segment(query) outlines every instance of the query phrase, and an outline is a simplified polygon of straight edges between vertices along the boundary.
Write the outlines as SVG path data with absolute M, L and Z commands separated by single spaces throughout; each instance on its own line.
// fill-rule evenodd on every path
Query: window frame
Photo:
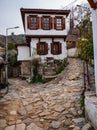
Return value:
M 62 53 L 62 43 L 58 42 L 55 42 L 51 43 L 51 54 L 56 55 L 58 55 Z M 57 48 L 58 50 L 54 50 Z M 57 47 L 56 46 L 57 44 Z
M 37 43 L 37 54 L 41 55 L 45 55 L 48 54 L 48 44 L 45 42 L 41 42 Z M 42 46 L 41 47 L 41 45 L 42 45 Z
M 50 16 L 42 16 L 41 19 L 41 28 L 44 30 L 48 30 L 52 29 L 52 17 Z M 44 18 L 48 18 L 49 20 L 49 22 L 48 23 L 44 23 Z M 48 25 L 47 27 L 43 25 L 46 24 L 44 25 L 48 24 L 49 26 Z
M 59 30 L 64 30 L 65 28 L 65 18 L 62 16 L 55 16 L 54 21 L 54 29 Z M 58 27 L 57 25 L 60 24 L 62 25 Z M 61 23 L 58 21 L 61 20 Z
M 27 26 L 30 30 L 36 30 L 39 29 L 39 18 L 38 15 L 29 15 L 29 16 L 27 16 Z M 36 18 L 36 23 L 33 23 L 33 21 L 32 22 L 33 18 Z M 33 24 L 36 24 L 36 26 L 32 26 Z M 31 20 L 32 19 L 32 20 Z

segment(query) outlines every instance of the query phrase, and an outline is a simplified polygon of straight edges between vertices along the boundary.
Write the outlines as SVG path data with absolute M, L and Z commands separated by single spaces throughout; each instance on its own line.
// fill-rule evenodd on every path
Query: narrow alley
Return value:
M 82 129 L 86 123 L 84 118 L 83 117 L 83 112 L 81 108 L 81 98 L 83 90 L 83 62 L 79 59 L 71 58 L 73 59 L 68 59 L 69 64 L 68 65 L 66 69 L 60 74 L 59 74 L 57 78 L 45 84 L 28 84 L 25 80 L 15 79 L 9 79 L 10 86 L 9 87 L 9 92 L 4 97 L 0 99 L 0 130 L 82 130 Z

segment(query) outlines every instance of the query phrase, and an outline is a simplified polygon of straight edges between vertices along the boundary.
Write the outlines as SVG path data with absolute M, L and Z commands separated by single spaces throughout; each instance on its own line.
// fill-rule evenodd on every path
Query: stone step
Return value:
M 50 68 L 45 68 L 42 70 L 47 71 L 56 71 L 56 68 L 54 68 L 48 67 Z
M 51 76 L 56 74 L 56 72 L 54 71 L 47 71 L 49 72 L 44 72 L 44 75 Z
M 45 66 L 42 68 L 57 68 L 54 66 Z
M 47 65 L 42 66 L 44 67 L 55 67 L 55 65 L 49 64 Z
M 47 80 L 56 78 L 58 76 L 56 75 L 51 76 L 43 75 L 43 79 L 47 79 Z

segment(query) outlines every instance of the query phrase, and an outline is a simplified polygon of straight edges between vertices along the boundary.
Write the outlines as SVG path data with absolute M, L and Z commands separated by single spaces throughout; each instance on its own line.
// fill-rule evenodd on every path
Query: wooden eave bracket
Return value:
M 88 0 L 89 4 L 90 4 L 91 8 L 96 9 L 97 9 L 97 1 L 96 3 L 92 0 Z
M 97 1 L 95 4 L 97 10 Z

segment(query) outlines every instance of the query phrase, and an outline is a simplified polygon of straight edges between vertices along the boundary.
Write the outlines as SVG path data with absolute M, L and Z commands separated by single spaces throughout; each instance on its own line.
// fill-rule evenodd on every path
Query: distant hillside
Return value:
M 25 39 L 25 35 L 21 34 L 19 35 L 9 35 L 8 38 L 8 43 L 25 43 L 26 42 Z M 6 37 L 7 36 L 1 35 L 0 36 L 0 44 L 1 46 L 5 45 Z

